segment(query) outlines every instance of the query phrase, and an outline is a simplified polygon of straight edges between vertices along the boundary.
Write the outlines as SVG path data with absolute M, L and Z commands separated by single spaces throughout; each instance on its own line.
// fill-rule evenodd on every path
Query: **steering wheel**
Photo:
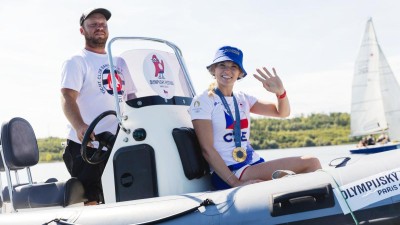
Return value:
M 99 134 L 95 134 L 95 140 L 99 142 L 99 146 L 98 147 L 93 154 L 89 153 L 88 156 L 87 144 L 91 141 L 90 136 L 96 126 L 103 118 L 107 116 L 112 115 L 116 116 L 116 111 L 110 110 L 102 113 L 93 120 L 86 131 L 82 141 L 81 148 L 81 155 L 84 161 L 88 163 L 93 165 L 98 164 L 106 160 L 110 154 L 116 139 L 116 135 L 114 135 L 110 132 L 107 131 Z M 106 147 L 107 151 L 103 151 L 103 147 Z

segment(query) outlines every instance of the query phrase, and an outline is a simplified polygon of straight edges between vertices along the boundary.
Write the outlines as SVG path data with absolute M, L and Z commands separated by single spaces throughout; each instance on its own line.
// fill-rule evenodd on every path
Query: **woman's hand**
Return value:
M 261 182 L 264 180 L 256 179 L 255 180 L 251 180 L 245 181 L 240 180 L 233 185 L 234 187 L 243 186 L 256 183 Z
M 255 74 L 253 74 L 254 77 L 261 82 L 264 88 L 268 91 L 274 93 L 279 96 L 283 94 L 285 90 L 284 88 L 281 80 L 277 74 L 275 68 L 272 68 L 273 74 L 270 73 L 267 68 L 263 67 L 261 71 L 261 69 L 256 69 L 259 75 Z

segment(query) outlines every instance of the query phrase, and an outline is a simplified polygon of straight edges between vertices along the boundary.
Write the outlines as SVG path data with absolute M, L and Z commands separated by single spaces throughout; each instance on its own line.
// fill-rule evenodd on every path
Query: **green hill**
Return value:
M 55 137 L 49 137 L 47 138 L 42 138 L 37 140 L 39 151 L 40 158 L 40 162 L 63 161 L 62 160 L 62 155 L 64 150 L 64 146 L 62 145 L 66 140 L 61 138 Z
M 312 114 L 308 116 L 302 116 L 289 119 L 272 119 L 266 118 L 256 119 L 252 119 L 251 124 L 251 135 L 250 140 L 254 149 L 263 149 L 292 148 L 316 146 L 338 145 L 358 142 L 359 138 L 350 137 L 350 115 L 347 113 L 332 113 L 328 114 Z

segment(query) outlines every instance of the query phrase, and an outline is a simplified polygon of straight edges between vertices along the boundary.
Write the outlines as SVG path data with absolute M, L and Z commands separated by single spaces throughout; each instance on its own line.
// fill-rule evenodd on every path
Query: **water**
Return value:
M 319 147 L 315 147 L 293 148 L 283 149 L 265 150 L 257 151 L 257 153 L 261 155 L 266 161 L 280 158 L 294 156 L 311 155 L 319 158 L 323 168 L 329 167 L 329 163 L 334 159 L 344 157 L 350 157 L 353 159 L 357 159 L 365 155 L 361 154 L 352 154 L 348 151 L 355 148 L 354 144 L 349 145 L 325 146 Z
M 34 182 L 40 182 L 45 181 L 50 178 L 56 178 L 59 180 L 67 180 L 70 176 L 63 162 L 55 162 L 51 163 L 40 163 L 32 167 L 31 168 L 32 178 Z M 27 174 L 25 170 L 22 170 L 18 171 L 18 176 L 21 183 L 24 183 L 28 182 Z M 1 175 L 3 187 L 7 184 L 7 180 L 4 171 Z M 15 179 L 14 172 L 10 172 L 12 177 L 14 183 Z
M 285 157 L 307 155 L 312 155 L 318 157 L 322 164 L 323 168 L 329 168 L 329 164 L 333 159 L 343 157 L 351 157 L 353 160 L 365 156 L 361 154 L 350 154 L 349 150 L 354 148 L 356 145 L 340 145 L 338 146 L 310 147 L 300 148 L 279 149 L 273 150 L 258 150 L 257 153 L 261 155 L 266 161 Z M 47 180 L 49 178 L 56 178 L 59 180 L 67 180 L 70 176 L 63 162 L 56 162 L 54 163 L 41 163 L 31 168 L 32 176 L 33 180 L 39 182 Z M 19 172 L 19 176 L 20 182 L 27 182 L 26 172 L 23 170 Z M 5 173 L 1 173 L 2 183 L 4 187 L 7 183 Z M 13 179 L 14 181 L 14 174 L 12 174 Z

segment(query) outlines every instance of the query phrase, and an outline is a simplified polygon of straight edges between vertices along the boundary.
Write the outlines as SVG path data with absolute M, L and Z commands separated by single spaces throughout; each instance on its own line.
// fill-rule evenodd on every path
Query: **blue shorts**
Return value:
M 212 184 L 216 190 L 222 190 L 231 188 L 231 186 L 229 185 L 214 172 L 211 174 L 211 178 Z M 262 158 L 256 162 L 249 165 L 255 165 L 266 161 Z M 231 171 L 235 171 L 239 169 L 231 169 L 230 167 Z M 245 164 L 244 166 L 246 166 Z

